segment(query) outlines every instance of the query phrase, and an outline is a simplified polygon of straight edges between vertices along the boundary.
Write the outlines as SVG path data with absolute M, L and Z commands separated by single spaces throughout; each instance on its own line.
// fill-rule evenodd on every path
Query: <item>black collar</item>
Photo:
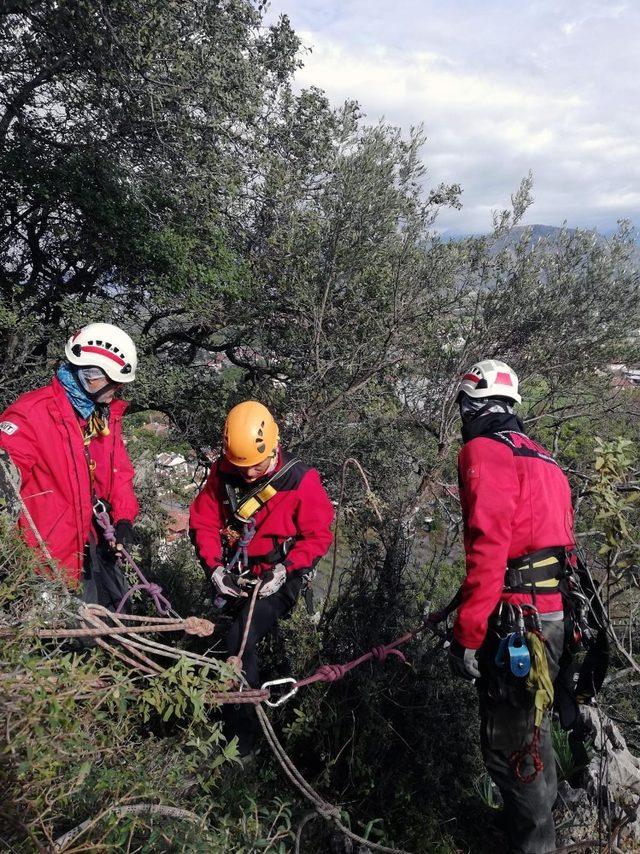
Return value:
M 506 412 L 499 412 L 480 415 L 467 423 L 463 423 L 461 430 L 464 444 L 475 438 L 495 433 L 504 430 L 510 430 L 523 433 L 525 432 L 523 422 L 514 414 Z

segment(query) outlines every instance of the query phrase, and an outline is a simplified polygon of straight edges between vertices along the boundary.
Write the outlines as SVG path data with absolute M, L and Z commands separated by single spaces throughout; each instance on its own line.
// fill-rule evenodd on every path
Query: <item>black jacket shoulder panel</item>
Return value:
M 292 455 L 283 453 L 283 467 L 293 461 L 293 463 L 282 476 L 278 476 L 278 472 L 274 475 L 273 486 L 279 491 L 289 491 L 297 489 L 306 473 L 309 471 L 310 467 Z
M 506 430 L 485 434 L 484 438 L 492 439 L 506 445 L 511 449 L 514 456 L 536 458 L 554 465 L 559 465 L 556 461 L 546 449 L 542 446 L 530 439 L 526 434 L 515 431 Z M 522 437 L 523 441 L 517 442 L 514 438 L 514 436 Z
M 310 470 L 310 467 L 292 455 L 282 453 L 282 465 L 280 470 L 249 484 L 239 475 L 219 469 L 219 475 L 222 482 L 231 486 L 239 491 L 242 496 L 257 492 L 269 482 L 278 491 L 291 491 L 297 489 L 306 473 Z M 279 471 L 293 461 L 292 465 L 281 475 Z

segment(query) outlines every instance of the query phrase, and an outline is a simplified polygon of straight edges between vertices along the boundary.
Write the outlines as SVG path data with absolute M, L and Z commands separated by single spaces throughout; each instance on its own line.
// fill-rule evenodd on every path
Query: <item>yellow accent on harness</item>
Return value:
M 551 589 L 557 588 L 560 582 L 559 579 L 548 579 L 548 580 L 536 582 L 535 585 L 536 588 Z M 532 569 L 548 566 L 558 562 L 557 558 L 553 556 L 537 561 L 530 565 Z M 521 586 L 532 588 L 533 584 L 525 581 Z M 529 568 L 529 564 L 519 568 L 524 572 Z
M 554 690 L 550 675 L 544 640 L 536 632 L 526 632 L 526 639 L 531 655 L 531 667 L 526 680 L 526 686 L 529 691 L 534 694 L 535 716 L 535 726 L 540 727 L 545 713 L 553 703 L 554 697 Z
M 235 516 L 243 521 L 247 521 L 267 503 L 271 498 L 277 494 L 277 490 L 268 483 L 263 489 L 240 504 L 235 512 Z

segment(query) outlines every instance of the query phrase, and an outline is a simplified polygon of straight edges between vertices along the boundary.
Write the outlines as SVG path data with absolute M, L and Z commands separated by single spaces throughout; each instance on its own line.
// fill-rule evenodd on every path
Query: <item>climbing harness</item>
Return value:
M 504 592 L 511 593 L 527 593 L 531 595 L 535 606 L 537 596 L 554 593 L 561 593 L 566 618 L 569 622 L 568 636 L 572 653 L 581 647 L 588 649 L 595 639 L 594 623 L 595 591 L 590 591 L 590 597 L 585 592 L 585 585 L 589 586 L 587 574 L 575 548 L 547 548 L 520 557 L 509 562 L 505 575 Z M 595 622 L 603 622 L 601 616 Z
M 244 495 L 239 501 L 235 489 L 229 482 L 225 483 L 225 488 L 231 509 L 233 520 L 241 524 L 245 523 L 250 519 L 275 496 L 278 492 L 274 485 L 280 478 L 301 461 L 295 457 L 289 460 L 266 481 Z
M 514 593 L 529 593 L 534 597 L 538 594 L 546 594 L 558 592 L 560 580 L 564 573 L 565 549 L 545 548 L 509 561 L 505 575 L 504 586 L 505 592 Z
M 256 533 L 255 514 L 267 504 L 278 492 L 274 485 L 280 478 L 301 461 L 297 458 L 292 458 L 268 479 L 266 483 L 260 485 L 238 500 L 235 489 L 231 483 L 224 483 L 231 514 L 231 521 L 221 532 L 222 537 L 228 548 L 234 548 L 234 552 L 225 565 L 225 570 L 234 574 L 236 582 L 241 586 L 252 587 L 257 581 L 251 570 L 251 560 L 248 553 L 248 548 Z M 262 559 L 266 562 L 276 563 L 283 561 L 295 538 L 289 538 Z M 218 596 L 213 604 L 218 608 L 222 608 L 227 603 L 223 596 Z

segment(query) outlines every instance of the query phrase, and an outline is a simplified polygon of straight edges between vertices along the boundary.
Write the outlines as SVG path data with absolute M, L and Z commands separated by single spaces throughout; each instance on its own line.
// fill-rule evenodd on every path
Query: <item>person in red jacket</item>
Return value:
M 464 678 L 477 680 L 482 727 L 481 740 L 483 755 L 488 772 L 502 793 L 510 851 L 530 854 L 555 850 L 555 832 L 552 809 L 557 793 L 555 764 L 548 712 L 541 727 L 539 748 L 544 770 L 526 783 L 514 772 L 513 754 L 522 749 L 532 735 L 535 711 L 532 698 L 517 679 L 506 683 L 495 659 L 504 621 L 509 615 L 517 620 L 519 605 L 534 605 L 540 616 L 551 680 L 556 679 L 564 644 L 563 601 L 558 587 L 567 556 L 574 547 L 573 510 L 568 480 L 549 452 L 526 435 L 522 423 L 513 412 L 514 405 L 521 402 L 517 376 L 509 366 L 499 360 L 485 360 L 473 365 L 462 379 L 458 396 L 462 425 L 463 446 L 458 459 L 459 488 L 464 525 L 466 570 L 449 654 L 453 671 Z
M 205 486 L 190 507 L 190 531 L 197 553 L 215 588 L 219 605 L 235 601 L 238 605 L 236 615 L 227 636 L 228 653 L 235 656 L 240 650 L 249 610 L 249 597 L 255 582 L 261 583 L 242 658 L 243 670 L 251 687 L 260 686 L 259 662 L 256 649 L 258 643 L 295 604 L 305 577 L 313 573 L 315 565 L 327 551 L 332 541 L 333 508 L 321 482 L 318 471 L 283 452 L 279 442 L 279 429 L 269 410 L 257 401 L 244 401 L 229 412 L 224 426 L 222 455 L 212 466 Z M 244 755 L 251 750 L 255 737 L 254 723 L 240 709 L 234 717 L 232 726 L 239 736 L 239 752 Z
M 0 448 L 7 454 L 21 477 L 20 496 L 38 533 L 68 586 L 81 592 L 84 601 L 98 603 L 114 609 L 128 588 L 116 561 L 116 550 L 130 544 L 133 539 L 132 524 L 139 510 L 132 484 L 134 471 L 122 439 L 122 419 L 128 404 L 114 398 L 121 385 L 134 381 L 137 362 L 136 348 L 130 337 L 118 327 L 104 323 L 91 323 L 72 336 L 66 344 L 65 357 L 50 384 L 22 395 L 0 415 Z M 95 506 L 108 508 L 115 527 L 115 539 L 107 544 L 95 518 Z M 28 544 L 39 551 L 38 539 L 23 512 L 17 522 Z

